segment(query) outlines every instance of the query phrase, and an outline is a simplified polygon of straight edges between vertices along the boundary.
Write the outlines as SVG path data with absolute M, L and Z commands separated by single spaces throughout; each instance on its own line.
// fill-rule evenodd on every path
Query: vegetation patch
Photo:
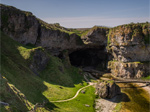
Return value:
M 141 79 L 146 80 L 150 80 L 150 75 L 146 77 L 142 77 Z

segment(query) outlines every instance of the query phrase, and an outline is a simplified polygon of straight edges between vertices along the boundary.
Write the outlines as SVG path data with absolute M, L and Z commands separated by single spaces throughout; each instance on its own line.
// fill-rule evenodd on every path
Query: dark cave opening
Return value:
M 107 69 L 108 56 L 106 50 L 105 52 L 105 47 L 100 47 L 102 48 L 90 48 L 78 50 L 73 52 L 69 54 L 70 62 L 73 66 L 85 68 L 85 67 L 89 67 L 94 69 L 105 70 Z

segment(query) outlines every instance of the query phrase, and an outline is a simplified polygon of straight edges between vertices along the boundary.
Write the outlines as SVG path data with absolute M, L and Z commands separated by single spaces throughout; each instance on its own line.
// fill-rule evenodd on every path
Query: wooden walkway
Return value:
M 113 80 L 117 83 L 146 83 L 150 84 L 150 80 L 136 79 L 130 79 L 120 78 L 113 76 L 111 77 L 115 78 Z

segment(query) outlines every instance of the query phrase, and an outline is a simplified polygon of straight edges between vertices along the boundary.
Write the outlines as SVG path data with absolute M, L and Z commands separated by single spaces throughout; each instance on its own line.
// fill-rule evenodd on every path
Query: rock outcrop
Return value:
M 126 78 L 137 78 L 148 75 L 150 72 L 149 68 L 150 56 L 150 37 L 149 39 L 150 32 L 149 27 L 149 23 L 143 23 L 139 24 L 131 24 L 119 26 L 115 28 L 112 28 L 109 33 L 108 44 L 108 50 L 113 56 L 113 61 L 109 62 L 109 64 L 108 68 L 110 68 L 113 75 Z
M 133 62 L 138 61 L 142 62 L 146 61 L 150 61 L 150 45 L 146 45 L 138 44 L 140 45 L 136 45 L 122 46 L 111 46 L 112 52 L 113 57 L 114 55 L 114 60 L 124 62 Z
M 50 58 L 46 52 L 42 51 L 42 49 L 36 49 L 38 50 L 34 50 L 36 51 L 34 52 L 32 61 L 30 65 L 30 69 L 37 75 L 39 74 L 37 73 L 45 69 L 48 64 L 48 63 L 50 60 Z
M 1 12 L 1 16 L 0 20 L 1 22 L 0 26 L 2 31 L 4 32 L 12 38 L 17 41 L 21 43 L 26 44 L 30 43 L 31 44 L 35 44 L 38 36 L 38 32 L 37 32 L 39 27 L 39 23 L 37 19 L 31 14 L 33 13 L 22 11 L 20 11 L 20 10 L 10 6 L 0 5 Z
M 112 81 L 101 81 L 97 83 L 96 88 L 96 93 L 99 97 L 103 98 L 107 98 L 110 99 L 117 95 L 121 93 L 120 87 L 117 85 Z
M 87 33 L 88 34 L 83 35 L 82 38 L 83 42 L 86 44 L 100 46 L 98 45 L 107 46 L 107 36 L 106 35 L 109 30 L 109 28 L 100 27 L 96 26 L 94 26 L 94 27 L 90 29 Z
M 149 75 L 150 71 L 150 67 L 149 69 L 150 66 L 148 62 L 147 63 L 145 62 L 146 63 L 138 62 L 130 62 L 126 63 L 113 61 L 110 61 L 108 64 L 108 68 L 110 68 L 113 75 L 117 77 L 128 78 L 138 78 L 143 77 Z

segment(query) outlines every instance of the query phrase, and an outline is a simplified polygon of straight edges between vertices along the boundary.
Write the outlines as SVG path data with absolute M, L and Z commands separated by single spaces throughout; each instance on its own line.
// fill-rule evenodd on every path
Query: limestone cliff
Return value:
M 149 36 L 150 32 L 149 27 L 149 23 L 141 23 L 137 24 L 131 24 L 119 26 L 111 29 L 108 36 L 108 51 L 113 55 L 113 59 L 114 61 L 109 62 L 109 64 L 108 68 L 110 68 L 113 75 L 128 78 L 132 77 L 135 78 L 139 78 L 139 77 L 148 75 L 150 73 L 149 69 L 150 53 L 150 41 Z
M 41 46 L 45 48 L 49 49 L 49 51 L 55 51 L 55 54 L 58 55 L 60 51 L 67 50 L 74 50 L 84 48 L 98 47 L 102 45 L 106 45 L 107 39 L 105 30 L 101 29 L 101 32 L 103 32 L 102 38 L 101 36 L 98 36 L 100 31 L 98 29 L 98 34 L 96 30 L 93 31 L 96 33 L 88 34 L 88 35 L 90 38 L 94 36 L 96 35 L 96 39 L 92 44 L 85 45 L 82 40 L 80 36 L 75 33 L 76 32 L 69 31 L 69 29 L 63 27 L 58 24 L 59 23 L 53 24 L 49 24 L 37 18 L 30 12 L 23 11 L 11 6 L 1 5 L 3 4 L 0 5 L 1 11 L 1 19 L 0 17 L 1 22 L 0 26 L 2 31 L 8 35 L 15 40 L 23 44 L 32 44 L 37 46 Z M 101 44 L 99 44 L 99 40 L 101 40 Z M 95 45 L 96 42 L 96 47 Z
M 76 65 L 81 66 L 96 66 L 93 68 L 106 68 L 108 60 L 112 60 L 112 55 L 114 60 L 109 62 L 108 67 L 114 75 L 128 78 L 133 77 L 139 77 L 144 76 L 149 74 L 148 65 L 142 63 L 148 63 L 150 60 L 150 45 L 149 40 L 150 42 L 149 35 L 150 37 L 149 23 L 140 23 L 136 24 L 132 23 L 132 24 L 118 26 L 110 29 L 108 28 L 100 27 L 96 26 L 90 29 L 88 28 L 84 30 L 78 29 L 68 29 L 61 26 L 58 23 L 54 24 L 49 24 L 37 18 L 30 12 L 22 11 L 11 6 L 0 5 L 1 10 L 0 25 L 1 30 L 15 40 L 23 44 L 32 44 L 36 46 L 41 46 L 45 48 L 54 55 L 62 57 L 64 55 L 62 51 L 67 50 L 68 52 L 67 60 L 70 55 L 70 61 Z M 77 62 L 75 58 L 77 58 L 78 56 L 80 61 Z M 107 51 L 105 50 L 107 45 Z M 137 64 L 138 61 L 138 66 Z M 123 67 L 126 66 L 128 67 Z
M 109 29 L 109 28 L 95 26 L 89 30 L 86 34 L 81 37 L 83 41 L 85 44 L 89 44 L 94 45 L 92 44 L 97 45 L 103 45 L 107 46 L 107 38 L 106 34 L 108 33 Z
M 10 6 L 0 5 L 1 11 L 1 19 L 0 17 L 1 25 L 0 23 L 1 30 L 7 34 L 12 38 L 17 41 L 24 44 L 29 44 L 27 43 L 35 44 L 38 36 L 38 32 L 37 32 L 39 27 L 39 23 L 37 19 L 31 14 L 33 13 L 22 11 L 21 11 L 15 8 Z
M 79 36 L 75 34 L 70 34 L 70 32 L 69 32 L 58 24 L 50 24 L 46 23 L 41 20 L 36 18 L 32 13 L 28 12 L 22 11 L 11 6 L 0 5 L 1 11 L 1 19 L 0 17 L 1 22 L 0 26 L 2 31 L 8 35 L 15 40 L 23 44 L 31 44 L 39 46 L 42 46 L 49 49 L 57 49 L 61 50 L 68 49 L 75 49 L 80 47 L 84 44 L 81 43 L 83 43 Z
M 143 62 L 126 62 L 128 63 L 111 61 L 108 63 L 108 68 L 112 69 L 111 70 L 111 72 L 114 76 L 118 77 L 127 78 L 138 78 L 143 77 L 149 75 L 150 71 L 150 70 L 149 66 L 150 68 L 149 62 L 145 63 L 147 62 L 141 63 Z

